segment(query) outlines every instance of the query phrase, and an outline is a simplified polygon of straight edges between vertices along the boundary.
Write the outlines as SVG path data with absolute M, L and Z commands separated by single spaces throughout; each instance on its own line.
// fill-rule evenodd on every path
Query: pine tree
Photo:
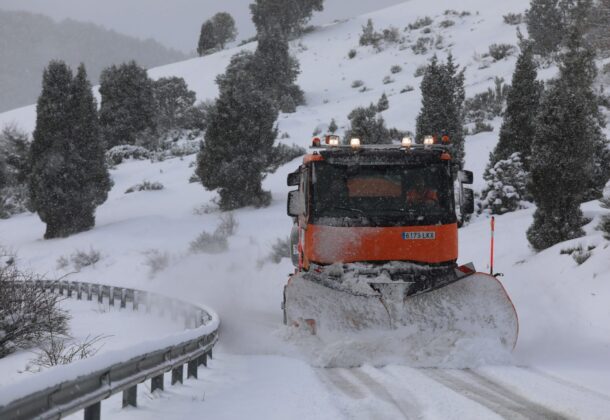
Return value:
M 426 70 L 421 84 L 422 98 L 422 108 L 417 118 L 416 125 L 416 141 L 421 142 L 425 136 L 432 135 L 438 138 L 444 135 L 449 135 L 451 143 L 451 152 L 453 159 L 459 166 L 463 166 L 464 152 L 464 135 L 463 131 L 464 115 L 464 101 L 465 97 L 464 84 L 464 75 L 463 70 L 458 72 L 458 67 L 450 54 L 445 64 L 439 64 L 435 55 Z
M 36 127 L 34 132 L 31 153 L 30 195 L 33 209 L 47 226 L 45 239 L 67 236 L 93 227 L 95 222 L 95 207 L 104 202 L 110 187 L 110 179 L 105 165 L 104 151 L 99 134 L 97 115 L 97 106 L 83 65 L 79 67 L 76 77 L 72 78 L 72 72 L 64 62 L 52 61 L 45 70 L 43 76 L 43 90 L 38 100 Z
M 590 193 L 595 184 L 605 184 L 606 180 L 596 179 L 597 175 L 596 153 L 600 144 L 605 144 L 606 140 L 601 131 L 598 104 L 592 88 L 596 73 L 593 51 L 583 41 L 582 26 L 575 24 L 570 29 L 568 36 L 567 49 L 562 58 L 559 78 L 552 82 L 543 99 L 536 125 L 536 131 L 532 147 L 531 180 L 529 187 L 537 206 L 533 224 L 528 231 L 528 239 L 536 250 L 542 250 L 560 242 L 584 235 L 581 227 L 585 223 L 579 206 Z
M 155 103 L 153 94 L 152 81 L 148 78 L 146 70 L 132 61 L 118 66 L 114 65 L 102 71 L 100 78 L 100 87 L 99 91 L 102 97 L 100 112 L 100 122 L 102 133 L 105 143 L 108 148 L 121 144 L 135 144 L 138 134 L 146 130 L 154 131 L 155 127 Z
M 197 50 L 199 57 L 210 53 L 217 47 L 218 43 L 215 37 L 215 30 L 214 23 L 210 20 L 206 20 L 201 27 Z
M 18 129 L 15 125 L 10 124 L 5 126 L 0 134 L 0 218 L 7 218 L 15 214 L 26 211 L 29 205 L 29 197 L 27 183 L 30 172 L 30 142 L 28 134 Z
M 512 86 L 508 93 L 507 102 L 503 123 L 500 130 L 499 140 L 491 156 L 488 169 L 493 167 L 498 161 L 506 159 L 514 153 L 519 153 L 523 164 L 527 171 L 531 152 L 531 145 L 534 137 L 536 117 L 543 88 L 543 83 L 536 80 L 537 76 L 536 66 L 533 60 L 532 44 L 524 40 L 522 44 L 522 51 L 518 58 L 512 80 Z
M 531 0 L 530 8 L 526 14 L 526 20 L 529 37 L 533 40 L 533 47 L 534 53 L 547 56 L 557 51 L 562 41 L 565 29 L 565 23 L 559 6 L 560 0 Z
M 221 209 L 228 210 L 251 205 L 258 207 L 269 205 L 271 198 L 270 192 L 262 190 L 262 181 L 273 165 L 274 143 L 277 133 L 275 126 L 278 112 L 272 99 L 258 89 L 257 82 L 251 70 L 255 57 L 250 53 L 239 53 L 232 58 L 225 74 L 217 78 L 220 94 L 210 115 L 204 142 L 198 156 L 197 173 L 206 189 L 219 189 Z
M 346 141 L 349 142 L 351 138 L 358 138 L 366 144 L 387 144 L 391 143 L 390 131 L 386 128 L 384 119 L 377 112 L 377 108 L 373 103 L 367 107 L 359 107 L 352 110 L 348 116 L 350 123 L 350 128 L 346 134 Z
M 161 78 L 153 82 L 153 91 L 156 109 L 156 127 L 161 131 L 167 131 L 180 128 L 185 128 L 186 120 L 189 116 L 190 111 L 194 105 L 196 100 L 196 96 L 195 92 L 191 91 L 183 78 L 177 77 L 170 77 L 166 78 Z
M 526 191 L 526 174 L 521 160 L 520 153 L 516 152 L 506 159 L 497 161 L 493 167 L 486 171 L 483 177 L 487 184 L 482 193 L 482 208 L 492 214 L 502 214 L 513 211 L 518 209 Z
M 377 104 L 377 108 L 378 112 L 382 112 L 388 109 L 389 109 L 389 101 L 386 94 L 385 95 L 385 91 L 380 98 Z

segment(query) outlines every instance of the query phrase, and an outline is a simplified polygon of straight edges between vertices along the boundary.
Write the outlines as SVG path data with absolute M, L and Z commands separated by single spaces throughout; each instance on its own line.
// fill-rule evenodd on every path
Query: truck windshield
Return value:
M 456 219 L 453 201 L 453 184 L 450 170 L 446 165 L 436 164 L 418 167 L 399 165 L 336 165 L 317 161 L 312 168 L 313 216 L 318 222 L 327 218 L 353 219 L 351 225 L 357 220 L 366 225 L 402 224 L 406 223 L 419 224 L 451 223 Z

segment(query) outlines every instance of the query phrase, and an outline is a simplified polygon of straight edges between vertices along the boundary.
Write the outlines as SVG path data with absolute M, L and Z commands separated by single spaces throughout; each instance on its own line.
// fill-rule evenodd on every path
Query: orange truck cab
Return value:
M 457 206 L 461 216 L 472 213 L 474 207 L 472 190 L 463 188 L 463 184 L 472 183 L 472 172 L 458 171 L 452 164 L 447 146 L 437 145 L 387 146 L 381 145 L 361 146 L 346 146 L 322 147 L 305 156 L 302 166 L 288 176 L 288 186 L 299 186 L 288 194 L 288 213 L 295 222 L 291 237 L 293 261 L 299 272 L 336 263 L 355 263 L 384 264 L 395 261 L 408 262 L 431 269 L 452 271 L 457 267 L 458 249 L 458 225 Z

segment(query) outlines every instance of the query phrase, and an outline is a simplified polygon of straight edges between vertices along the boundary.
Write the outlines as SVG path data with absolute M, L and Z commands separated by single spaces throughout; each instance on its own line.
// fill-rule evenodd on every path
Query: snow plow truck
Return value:
M 515 347 L 518 333 L 517 313 L 503 286 L 495 276 L 476 272 L 472 264 L 458 265 L 458 226 L 464 216 L 474 212 L 473 190 L 463 186 L 473 182 L 473 172 L 460 170 L 452 161 L 448 137 L 426 137 L 421 145 L 406 136 L 399 145 L 365 145 L 357 138 L 344 145 L 337 135 L 313 139 L 312 151 L 304 157 L 302 165 L 288 176 L 288 186 L 299 188 L 289 192 L 286 210 L 294 222 L 291 238 L 292 261 L 296 268 L 284 288 L 284 324 L 308 330 L 322 339 L 348 333 L 357 344 L 358 336 L 384 331 L 392 335 L 425 333 L 434 343 L 452 347 L 461 340 L 484 337 L 511 351 Z

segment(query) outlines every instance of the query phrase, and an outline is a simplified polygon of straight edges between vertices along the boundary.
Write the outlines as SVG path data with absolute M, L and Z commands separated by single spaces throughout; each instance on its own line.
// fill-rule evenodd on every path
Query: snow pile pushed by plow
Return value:
M 345 281 L 342 290 L 321 285 L 302 276 L 294 276 L 286 289 L 286 315 L 289 326 L 282 333 L 284 338 L 295 343 L 315 365 L 327 367 L 349 367 L 364 364 L 383 365 L 400 362 L 415 367 L 438 367 L 465 368 L 488 364 L 503 364 L 511 362 L 510 353 L 516 342 L 518 331 L 518 321 L 514 307 L 500 282 L 492 276 L 477 273 L 439 289 L 405 298 L 397 289 L 405 285 L 397 283 L 390 292 L 379 292 L 370 287 L 366 289 L 361 282 L 356 283 L 356 293 L 345 292 Z

